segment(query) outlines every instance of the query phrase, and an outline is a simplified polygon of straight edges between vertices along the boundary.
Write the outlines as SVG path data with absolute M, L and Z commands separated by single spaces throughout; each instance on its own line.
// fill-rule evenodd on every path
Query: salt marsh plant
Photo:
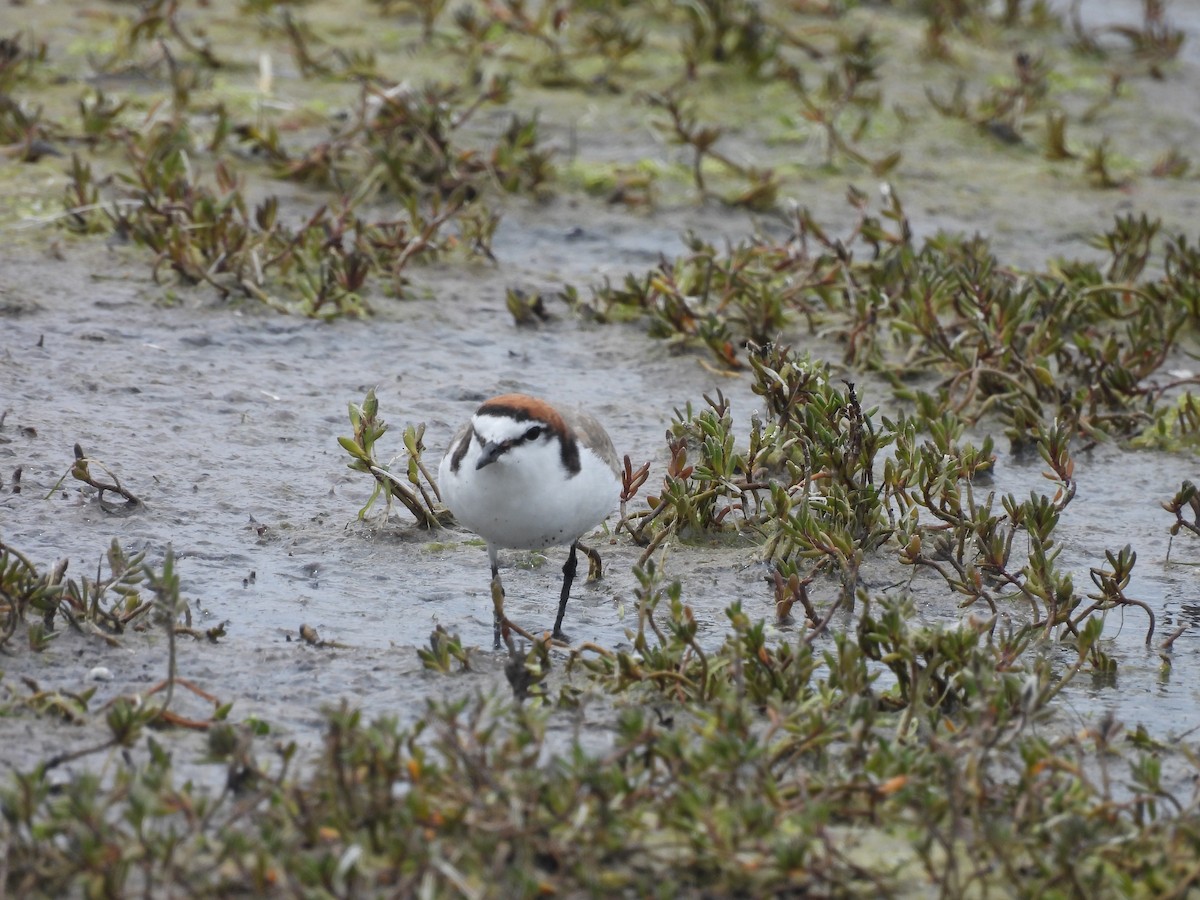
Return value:
M 461 241 L 445 233 L 448 225 L 475 203 L 481 177 L 488 172 L 513 191 L 544 181 L 548 158 L 538 150 L 535 124 L 516 122 L 499 140 L 490 158 L 458 154 L 440 134 L 448 128 L 450 95 L 430 90 L 410 98 L 378 91 L 364 91 L 359 119 L 335 138 L 300 157 L 285 149 L 274 132 L 219 120 L 219 144 L 227 134 L 239 135 L 243 144 L 261 148 L 283 177 L 333 184 L 340 192 L 296 227 L 280 217 L 278 197 L 269 196 L 252 207 L 245 197 L 245 181 L 227 158 L 217 158 L 208 178 L 197 167 L 206 154 L 186 117 L 161 122 L 141 133 L 124 133 L 126 167 L 115 180 L 118 190 L 102 188 L 92 165 L 75 158 L 65 200 L 69 214 L 63 222 L 76 231 L 95 231 L 97 220 L 107 218 L 114 232 L 153 251 L 155 275 L 168 270 L 186 284 L 208 284 L 223 296 L 240 295 L 282 310 L 322 318 L 368 312 L 365 292 L 369 279 L 383 277 L 402 293 L 408 265 L 461 245 L 470 253 L 487 255 L 495 223 L 489 215 L 464 215 Z M 403 214 L 389 219 L 366 219 L 357 210 L 383 190 L 400 194 Z M 459 109 L 457 128 L 471 113 Z M 380 99 L 376 110 L 367 99 Z
M 378 416 L 378 400 L 372 388 L 361 404 L 350 403 L 349 414 L 354 435 L 338 438 L 339 443 L 351 456 L 350 468 L 371 475 L 375 481 L 373 493 L 359 513 L 359 518 L 365 517 L 382 492 L 386 498 L 389 511 L 392 498 L 401 501 L 422 528 L 437 528 L 448 516 L 446 509 L 439 504 L 440 496 L 435 480 L 422 461 L 424 424 L 406 426 L 403 437 L 407 459 L 403 476 L 393 472 L 390 463 L 381 463 L 376 456 L 376 443 L 388 431 L 388 425 Z
M 834 338 L 844 347 L 844 363 L 867 368 L 893 380 L 897 398 L 917 403 L 919 394 L 906 383 L 916 371 L 936 376 L 933 414 L 950 411 L 974 420 L 998 414 L 1015 444 L 1032 446 L 1037 423 L 1065 422 L 1090 440 L 1133 437 L 1153 422 L 1166 393 L 1196 382 L 1188 377 L 1158 386 L 1153 380 L 1175 348 L 1182 329 L 1196 327 L 1197 253 L 1185 234 L 1157 241 L 1158 224 L 1144 217 L 1120 217 L 1094 240 L 1110 254 L 1107 264 L 1058 262 L 1050 272 L 1026 273 L 1002 265 L 983 238 L 939 234 L 916 247 L 905 211 L 894 191 L 885 188 L 881 212 L 873 214 L 860 191 L 847 195 L 860 217 L 846 236 L 832 236 L 805 211 L 797 212 L 791 233 L 782 239 L 762 235 L 722 249 L 689 235 L 687 252 L 644 273 L 629 273 L 618 287 L 608 280 L 592 289 L 592 300 L 583 302 L 574 288 L 567 295 L 603 321 L 645 317 L 650 335 L 686 345 L 703 344 L 728 368 L 742 368 L 742 356 L 799 327 Z M 1153 254 L 1162 273 L 1145 276 Z
M 883 560 L 935 574 L 960 608 L 976 608 L 991 631 L 1000 613 L 1015 603 L 1026 607 L 1028 633 L 1086 648 L 1086 658 L 1105 671 L 1112 663 L 1095 639 L 1084 640 L 1084 631 L 1112 609 L 1138 609 L 1148 620 L 1146 643 L 1154 636 L 1155 618 L 1148 605 L 1125 592 L 1137 556 L 1131 547 L 1106 552 L 1106 563 L 1089 570 L 1097 593 L 1083 594 L 1059 559 L 1062 549 L 1056 530 L 1062 513 L 1076 495 L 1071 429 L 1066 423 L 1034 424 L 1031 441 L 1043 459 L 1053 492 L 1023 498 L 986 489 L 996 460 L 990 437 L 977 447 L 963 439 L 967 421 L 924 395 L 923 416 L 877 417 L 876 410 L 864 407 L 853 384 L 835 385 L 828 367 L 775 344 L 752 357 L 756 392 L 764 398 L 765 414 L 752 416 L 747 437 L 736 436 L 730 407 L 724 397 L 707 398 L 707 409 L 681 411 L 667 436 L 668 464 L 659 493 L 647 497 L 648 509 L 630 514 L 623 520 L 635 542 L 643 545 L 642 564 L 667 540 L 686 541 L 716 533 L 734 534 L 754 547 L 773 572 L 767 580 L 779 624 L 789 624 L 797 607 L 814 634 L 824 631 L 837 608 L 851 608 L 863 594 L 862 568 Z M 832 603 L 819 610 L 808 592 L 819 577 L 838 585 Z M 1185 490 L 1171 506 L 1180 522 L 1190 500 Z
M 1164 777 L 1163 760 L 1182 762 L 1184 754 L 1109 720 L 1054 736 L 1047 703 L 1077 673 L 1098 628 L 1086 628 L 1076 660 L 1054 667 L 1034 653 L 1025 631 L 992 634 L 983 628 L 938 629 L 915 624 L 911 600 L 870 598 L 852 629 L 818 645 L 808 633 L 776 641 L 736 603 L 727 609 L 729 631 L 721 645 L 704 649 L 678 586 L 651 565 L 639 573 L 637 631 L 630 649 L 581 648 L 569 659 L 564 679 L 521 704 L 470 690 L 463 698 L 433 700 L 411 725 L 388 716 L 372 722 L 345 704 L 324 711 L 324 739 L 317 765 L 297 766 L 297 745 L 277 741 L 270 749 L 252 724 L 219 723 L 210 731 L 209 752 L 225 778 L 225 789 L 211 793 L 178 772 L 174 758 L 155 737 L 144 738 L 148 751 L 103 779 L 88 775 L 53 784 L 43 769 L 18 772 L 0 790 L 7 836 L 5 886 L 14 891 L 87 889 L 119 895 L 143 885 L 191 885 L 280 897 L 311 890 L 333 893 L 497 892 L 520 897 L 573 892 L 655 892 L 669 876 L 674 890 L 753 894 L 939 891 L 951 897 L 1017 887 L 1040 894 L 1066 882 L 1103 897 L 1114 880 L 1185 892 L 1194 869 L 1195 801 L 1173 794 Z M 579 737 L 556 743 L 555 728 L 601 702 L 613 707 L 611 738 L 600 754 L 586 749 Z M 141 731 L 113 730 L 113 740 L 133 740 Z M 1088 828 L 1050 827 L 1065 820 L 1089 822 Z
M 840 5 L 792 6 L 728 1 L 625 4 L 619 11 L 587 2 L 537 6 L 508 0 L 449 9 L 440 2 L 372 4 L 372 20 L 387 24 L 426 78 L 394 82 L 395 53 L 356 36 L 324 33 L 301 5 L 244 3 L 226 17 L 171 0 L 156 1 L 97 21 L 99 52 L 87 58 L 88 74 L 144 84 L 144 101 L 92 86 L 73 96 L 69 120 L 31 100 L 30 85 L 74 83 L 46 42 L 24 31 L 0 39 L 0 145 L 25 162 L 70 150 L 72 160 L 59 223 L 78 233 L 106 232 L 149 248 L 155 273 L 290 312 L 328 318 L 369 313 L 372 294 L 405 294 L 413 266 L 458 252 L 491 260 L 499 192 L 544 197 L 567 186 L 556 180 L 556 151 L 546 135 L 563 128 L 529 90 L 571 91 L 651 103 L 663 134 L 689 152 L 692 179 L 701 197 L 781 216 L 797 168 L 791 157 L 760 162 L 726 145 L 747 126 L 707 99 L 716 83 L 762 92 L 779 104 L 781 133 L 764 140 L 821 145 L 820 162 L 881 175 L 899 165 L 905 140 L 887 146 L 881 136 L 909 127 L 915 116 L 889 104 L 887 70 L 899 34 L 869 27 Z M 1054 96 L 1054 72 L 1071 61 L 1049 47 L 1017 53 L 1008 79 L 936 101 L 939 109 L 1014 141 L 1047 116 L 1046 146 L 1052 159 L 1081 159 L 1087 177 L 1100 188 L 1123 184 L 1133 173 L 1103 134 L 1089 140 L 1090 149 L 1067 149 L 1065 128 L 1076 123 Z M 989 45 L 1008 28 L 1037 36 L 1054 23 L 1043 3 L 919 3 L 914 10 L 940 37 Z M 1120 61 L 1110 36 L 1158 71 L 1177 52 L 1182 33 L 1168 24 L 1162 4 L 1147 3 L 1143 24 L 1099 33 L 1076 27 L 1079 48 Z M 276 84 L 270 54 L 288 54 L 322 100 L 285 114 L 268 101 Z M 253 89 L 247 60 L 220 45 L 228 32 L 252 22 L 266 45 Z M 618 178 L 608 192 L 617 202 L 653 203 L 654 167 L 635 165 L 638 176 Z M 730 364 L 740 336 L 719 318 L 703 317 L 693 327 Z M 746 331 L 762 345 L 780 319 L 769 292 L 746 309 Z M 247 194 L 247 179 L 266 177 L 302 183 L 324 195 L 299 209 L 287 189 Z M 863 314 L 855 349 L 869 336 L 873 291 L 854 298 Z M 1176 177 L 1187 162 L 1172 148 L 1153 169 Z M 229 82 L 257 98 L 251 111 L 245 96 L 222 93 Z M 374 202 L 393 210 L 381 217 Z
M 101 461 L 86 455 L 81 445 L 77 443 L 74 447 L 74 461 L 68 470 L 50 490 L 47 495 L 47 499 L 60 488 L 68 476 L 96 490 L 97 501 L 103 510 L 111 514 L 127 514 L 137 511 L 142 505 L 142 501 L 124 486 L 114 472 Z M 123 506 L 106 503 L 104 496 L 106 492 L 116 494 L 124 500 Z M 95 475 L 92 470 L 93 466 L 101 471 L 103 475 Z M 102 479 L 107 476 L 108 482 Z

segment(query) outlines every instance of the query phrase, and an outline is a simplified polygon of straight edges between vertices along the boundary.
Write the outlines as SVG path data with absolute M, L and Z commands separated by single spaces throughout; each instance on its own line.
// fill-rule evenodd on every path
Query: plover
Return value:
M 442 498 L 460 523 L 486 540 L 492 575 L 495 647 L 499 648 L 504 624 L 512 625 L 503 614 L 503 591 L 498 572 L 498 549 L 541 549 L 558 545 L 570 545 L 552 637 L 563 640 L 562 623 L 576 567 L 580 538 L 601 523 L 617 504 L 621 489 L 619 462 L 610 437 L 595 419 L 583 413 L 560 412 L 543 400 L 521 394 L 505 394 L 485 401 L 453 439 L 439 467 L 439 482 Z

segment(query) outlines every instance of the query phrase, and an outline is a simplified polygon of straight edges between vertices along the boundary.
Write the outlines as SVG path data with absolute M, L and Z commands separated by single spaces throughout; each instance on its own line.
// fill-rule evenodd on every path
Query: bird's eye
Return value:
M 541 426 L 531 426 L 525 434 L 525 439 L 529 441 L 537 440 L 540 436 L 542 432 Z

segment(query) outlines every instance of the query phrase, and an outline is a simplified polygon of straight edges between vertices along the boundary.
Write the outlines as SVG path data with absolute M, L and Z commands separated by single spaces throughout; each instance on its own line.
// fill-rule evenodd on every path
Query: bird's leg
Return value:
M 570 640 L 562 631 L 561 627 L 569 596 L 571 585 L 575 577 L 577 569 L 577 550 L 579 546 L 577 541 L 571 544 L 568 558 L 563 567 L 563 583 L 557 615 L 552 635 L 553 638 L 564 641 Z
M 503 609 L 504 591 L 498 570 L 498 554 L 496 548 L 489 546 L 489 554 L 492 575 L 491 590 L 494 607 L 494 649 L 500 649 L 502 636 L 510 654 L 516 653 L 510 631 L 515 631 L 521 636 L 532 642 L 534 638 L 525 630 L 507 618 Z
M 504 620 L 503 607 L 504 591 L 498 575 L 493 575 L 491 586 L 491 591 L 494 607 L 494 649 L 499 650 L 501 646 L 501 638 Z
M 494 607 L 494 649 L 500 649 L 502 629 L 504 618 L 503 608 L 504 592 L 498 569 L 498 556 L 497 549 L 489 543 L 488 550 L 491 572 L 491 591 Z
M 579 542 L 578 547 L 589 559 L 588 581 L 594 581 L 602 578 L 602 563 L 600 555 L 598 551 Z

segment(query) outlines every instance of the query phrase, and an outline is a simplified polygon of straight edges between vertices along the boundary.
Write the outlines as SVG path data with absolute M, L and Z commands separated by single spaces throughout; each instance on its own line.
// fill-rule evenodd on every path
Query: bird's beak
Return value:
M 484 468 L 494 462 L 508 449 L 506 443 L 488 442 L 483 448 L 476 466 L 477 470 Z

